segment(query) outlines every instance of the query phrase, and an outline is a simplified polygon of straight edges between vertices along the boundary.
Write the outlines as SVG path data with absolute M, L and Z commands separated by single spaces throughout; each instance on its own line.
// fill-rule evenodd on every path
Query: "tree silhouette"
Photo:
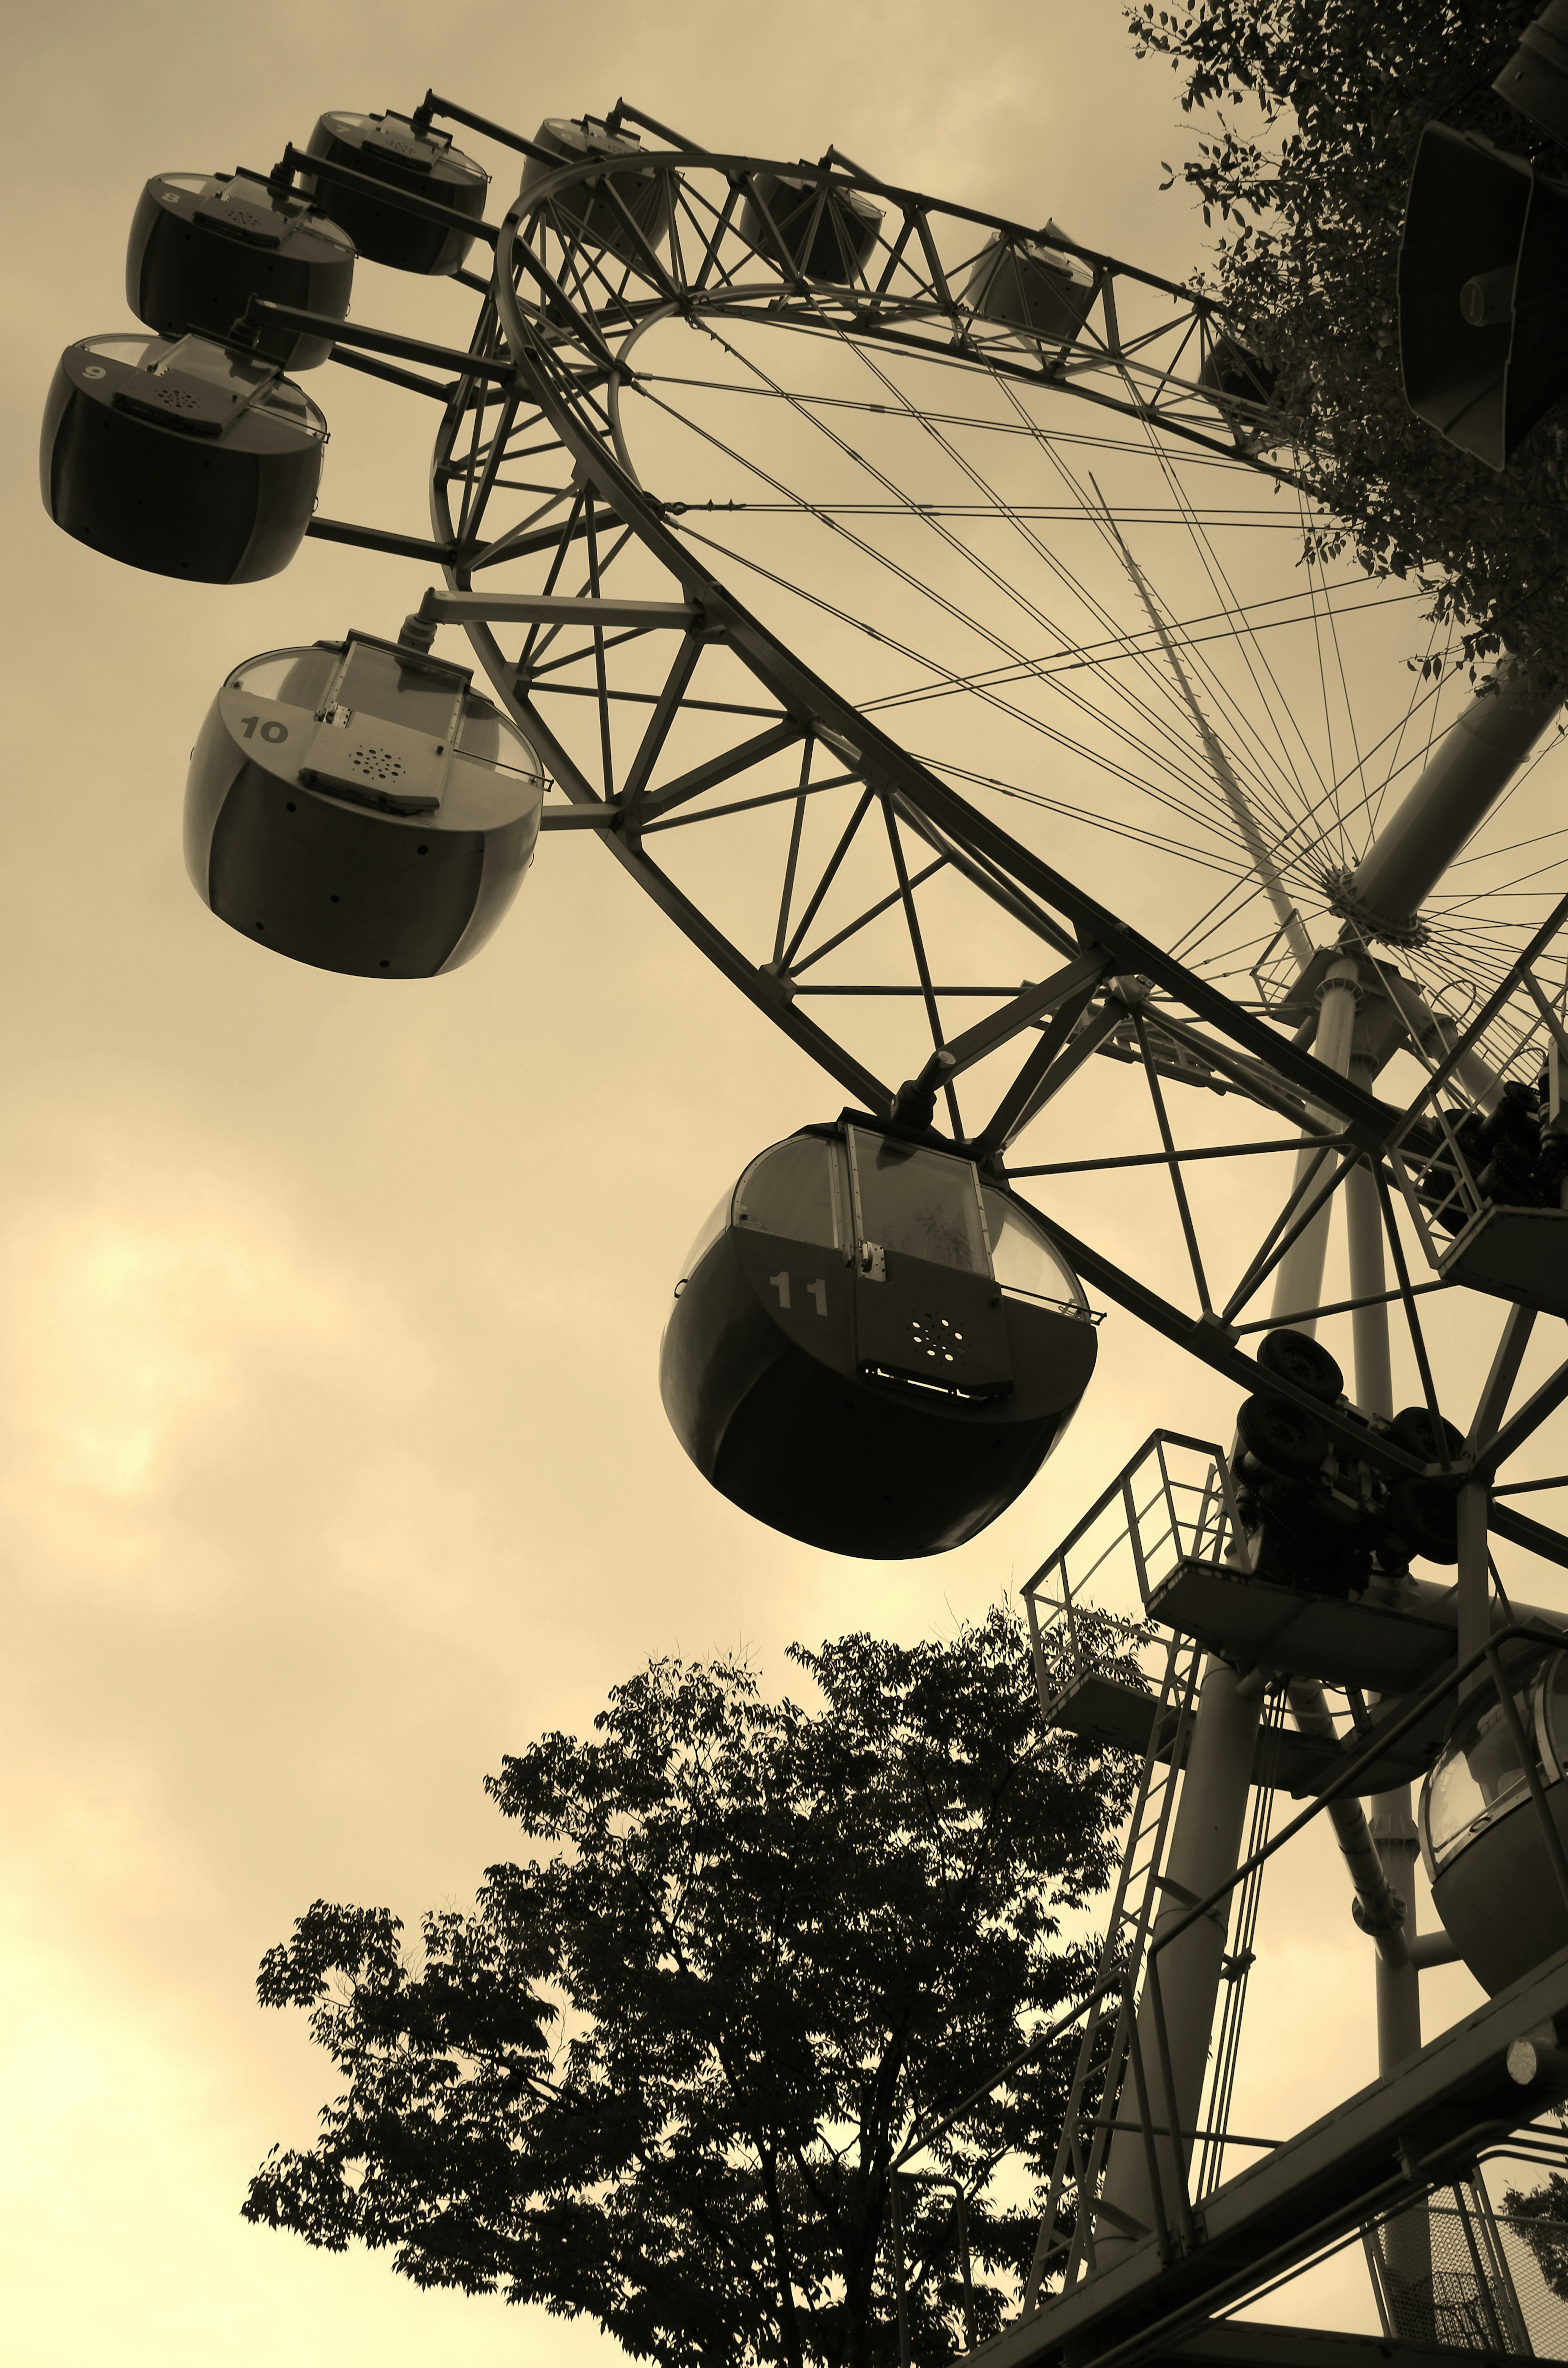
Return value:
M 551 1733 L 506 1763 L 486 1788 L 536 1855 L 489 1869 L 472 1912 L 431 1911 L 412 1957 L 390 1912 L 316 1903 L 260 1967 L 262 2003 L 301 2006 L 346 2085 L 310 2151 L 274 2151 L 253 2180 L 244 2214 L 333 2249 L 360 2239 L 412 2279 L 592 2316 L 631 2353 L 677 2368 L 748 2362 L 846 2368 L 898 2356 L 888 2206 L 892 2165 L 1093 1980 L 1094 1949 L 1083 1910 L 1108 1879 L 1133 1774 L 1129 1762 L 1043 1725 L 1020 1623 L 1000 1608 L 945 1642 L 900 1646 L 859 1634 L 790 1656 L 820 1702 L 769 1702 L 744 1665 L 658 1660 L 612 1691 L 589 1741 Z M 978 2337 L 994 2334 L 1028 2263 L 1074 2051 L 1072 2035 L 1040 2049 L 940 2135 L 910 2168 L 956 2180 L 965 2203 Z M 965 2283 L 951 2189 L 899 2179 L 914 2356 L 936 2362 L 958 2349 Z M 1126 1634 L 1101 1622 L 1101 1650 L 1118 1658 Z
M 1183 78 L 1182 107 L 1202 119 L 1206 134 L 1176 168 L 1220 233 L 1212 284 L 1230 320 L 1274 374 L 1271 413 L 1279 436 L 1300 449 L 1306 483 L 1349 530 L 1306 529 L 1308 551 L 1331 555 L 1348 539 L 1370 573 L 1413 578 L 1430 594 L 1429 615 L 1460 629 L 1457 655 L 1472 663 L 1506 645 L 1536 665 L 1543 678 L 1568 680 L 1568 581 L 1560 560 L 1568 501 L 1568 425 L 1555 410 L 1530 433 L 1502 476 L 1446 443 L 1405 408 L 1398 367 L 1396 273 L 1405 189 L 1423 125 L 1437 119 L 1568 174 L 1568 159 L 1490 91 L 1540 0 L 1200 0 L 1186 8 L 1139 0 L 1127 11 L 1140 52 L 1167 56 Z

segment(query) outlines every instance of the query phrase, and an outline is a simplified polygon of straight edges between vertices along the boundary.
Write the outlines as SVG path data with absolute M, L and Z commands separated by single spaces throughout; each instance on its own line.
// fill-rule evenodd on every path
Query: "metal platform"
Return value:
M 1261 1663 L 1271 1671 L 1382 1694 L 1412 1692 L 1431 1682 L 1456 1653 L 1456 1628 L 1407 1611 L 1396 1611 L 1281 1585 L 1215 1561 L 1184 1558 L 1148 1597 L 1149 1618 L 1191 1636 L 1243 1668 Z
M 1152 2362 L 1187 2362 L 1187 2368 L 1477 2368 L 1481 2356 L 1473 2350 L 1399 2340 L 1384 2336 L 1358 2335 L 1223 2318 L 1208 2323 L 1173 2346 L 1158 2348 L 1145 2356 Z
M 1480 2149 L 1510 2135 L 1551 2105 L 1554 2095 L 1520 2088 L 1508 2078 L 1505 2059 L 1511 2040 L 1568 2012 L 1567 1949 L 1446 2032 L 1393 2074 L 1367 2087 L 1226 2184 L 1194 2210 L 1196 2241 L 1185 2252 L 1153 2237 L 968 2357 L 991 2368 L 1126 2368 L 1153 2360 L 1221 2360 L 1204 2342 L 1262 2344 L 1265 2330 L 1247 2328 L 1233 2337 L 1203 2323 L 1258 2283 L 1307 2261 L 1329 2243 L 1372 2216 L 1419 2196 Z M 1225 2362 L 1283 2368 L 1285 2355 L 1263 2350 L 1226 2352 Z M 1348 2339 L 1312 2338 L 1336 2348 L 1320 2358 L 1349 2361 Z M 1410 2347 L 1387 2344 L 1379 2357 L 1417 2356 Z M 1436 2351 L 1420 2356 L 1451 2362 L 1461 2355 Z
M 1087 1668 L 1077 1675 L 1051 1707 L 1051 1724 L 1093 1742 L 1113 1744 L 1142 1756 L 1148 1748 L 1155 1711 L 1154 1696 L 1114 1677 Z M 1301 1797 L 1317 1792 L 1344 1762 L 1342 1749 L 1286 1728 L 1274 1732 L 1260 1729 L 1253 1781 Z M 1168 1762 L 1176 1720 L 1169 1713 L 1163 1721 L 1165 1731 L 1156 1741 L 1155 1757 Z
M 1272 1734 L 1260 1729 L 1253 1776 L 1254 1783 L 1273 1786 L 1301 1799 L 1316 1793 L 1377 1737 L 1380 1724 L 1391 1725 L 1405 1707 L 1399 1698 L 1370 1708 L 1365 1732 L 1349 1734 L 1334 1746 L 1286 1727 Z M 1079 1673 L 1051 1706 L 1051 1723 L 1092 1742 L 1114 1744 L 1142 1756 L 1148 1748 L 1154 1707 L 1153 1696 L 1116 1678 L 1088 1668 Z M 1446 1697 L 1367 1770 L 1362 1781 L 1365 1791 L 1377 1792 L 1422 1779 L 1444 1736 L 1451 1713 L 1451 1701 Z M 1167 1733 L 1156 1740 L 1155 1757 L 1168 1759 L 1175 1722 L 1166 1721 Z
M 1546 1313 L 1568 1318 L 1568 1212 L 1559 1209 L 1535 1209 L 1485 1206 L 1439 1255 L 1440 1270 L 1446 1279 L 1507 1301 L 1520 1303 Z

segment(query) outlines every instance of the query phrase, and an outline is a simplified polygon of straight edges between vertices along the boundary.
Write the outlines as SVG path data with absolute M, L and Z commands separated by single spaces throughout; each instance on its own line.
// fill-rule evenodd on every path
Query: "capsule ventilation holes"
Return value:
M 962 1353 L 963 1333 L 948 1317 L 933 1313 L 912 1317 L 911 1325 L 912 1342 L 916 1353 L 931 1361 L 951 1365 L 960 1360 Z
M 403 761 L 388 751 L 362 745 L 354 751 L 349 759 L 349 768 L 369 781 L 382 784 L 400 779 L 405 769 Z

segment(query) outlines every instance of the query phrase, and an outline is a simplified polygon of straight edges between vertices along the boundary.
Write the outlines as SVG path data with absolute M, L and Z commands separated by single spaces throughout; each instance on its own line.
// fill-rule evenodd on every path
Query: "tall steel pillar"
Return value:
M 1536 692 L 1526 677 L 1506 666 L 1440 741 L 1419 778 L 1357 868 L 1332 883 L 1334 905 L 1358 933 L 1399 935 L 1517 770 L 1560 704 Z M 1204 1673 L 1173 1831 L 1157 1938 L 1239 1865 L 1264 1689 L 1256 1677 L 1211 1658 Z M 1405 1935 L 1414 1930 L 1414 1827 L 1407 1787 L 1374 1804 L 1384 1831 L 1375 1837 L 1358 1802 L 1334 1804 L 1335 1831 L 1378 1950 L 1380 2065 L 1397 2059 L 1419 2043 L 1419 2004 Z M 1227 1928 L 1218 1912 L 1193 1924 L 1161 1957 L 1161 1994 L 1176 2093 L 1176 2127 L 1156 2145 L 1161 2182 L 1185 2175 L 1204 2084 Z M 1108 2266 L 1155 2223 L 1154 2203 L 1131 2080 L 1119 2101 L 1101 2192 L 1107 2214 L 1096 2231 L 1096 2265 Z M 1299 961 L 1305 938 L 1240 787 L 1165 632 L 1161 632 L 1198 734 Z M 1358 953 L 1350 947 L 1324 981 L 1313 1052 L 1339 1076 L 1349 1075 L 1360 998 Z M 1273 1309 L 1279 1319 L 1320 1304 L 1330 1203 L 1294 1243 L 1277 1270 Z M 1352 1273 L 1382 1275 L 1381 1211 L 1371 1173 L 1347 1181 Z M 1355 1329 L 1358 1400 L 1392 1412 L 1386 1308 Z M 1152 2004 L 1145 1990 L 1137 2024 L 1155 2123 L 1165 2122 Z M 1292 1709 L 1303 1725 L 1329 1716 L 1321 1687 L 1291 1688 Z M 1298 1181 L 1316 1155 L 1304 1144 L 1296 1166 Z M 1425 2243 L 1425 2224 L 1415 2214 L 1413 2247 Z M 1393 1895 L 1406 1904 L 1403 1929 Z

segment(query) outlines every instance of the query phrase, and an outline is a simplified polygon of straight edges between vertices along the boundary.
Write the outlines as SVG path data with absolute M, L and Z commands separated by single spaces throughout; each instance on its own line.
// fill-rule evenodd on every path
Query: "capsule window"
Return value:
M 676 1295 L 694 1273 L 708 1251 L 728 1228 L 730 1223 L 733 1191 L 729 1189 L 721 1198 L 708 1215 L 693 1241 L 681 1268 Z
M 1538 1693 L 1537 1742 L 1551 1779 L 1554 1780 L 1568 1772 L 1568 1652 L 1554 1655 Z
M 462 682 L 451 670 L 412 660 L 394 651 L 351 637 L 339 680 L 333 687 L 334 708 L 338 717 L 364 714 L 401 725 L 450 746 L 461 710 Z
M 857 1203 L 857 1233 L 861 1242 L 964 1271 L 986 1274 L 988 1261 L 976 1172 L 970 1162 L 852 1128 L 849 1136 Z
M 762 1155 L 745 1172 L 734 1197 L 734 1221 L 738 1226 L 829 1248 L 840 1245 L 835 1214 L 835 1145 L 821 1138 L 801 1136 L 789 1139 Z
M 304 649 L 295 648 L 261 655 L 238 668 L 231 678 L 233 686 L 257 697 L 313 711 L 325 692 L 339 662 L 340 652 L 335 647 Z
M 1087 1302 L 1079 1281 L 1042 1233 L 1006 1194 L 983 1187 L 982 1200 L 992 1259 L 992 1272 L 1005 1294 L 1022 1296 L 1087 1313 Z
M 1493 1700 L 1468 1714 L 1443 1752 L 1427 1781 L 1426 1821 L 1434 1873 L 1463 1846 L 1475 1830 L 1490 1823 L 1499 1810 L 1525 1795 L 1528 1779 L 1504 1705 Z M 1528 1691 L 1515 1696 L 1520 1723 L 1528 1736 L 1530 1725 Z

